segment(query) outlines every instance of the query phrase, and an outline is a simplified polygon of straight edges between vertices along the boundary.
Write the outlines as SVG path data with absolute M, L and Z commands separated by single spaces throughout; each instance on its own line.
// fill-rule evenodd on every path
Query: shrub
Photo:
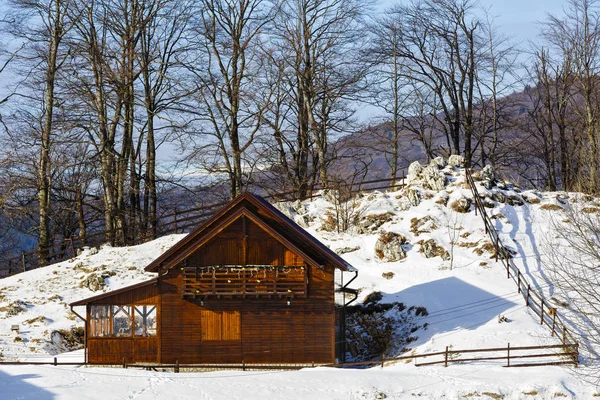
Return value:
M 423 307 L 411 307 L 407 309 L 403 303 L 395 303 L 371 303 L 348 308 L 348 314 L 346 324 L 346 338 L 350 348 L 356 351 L 356 359 L 369 360 L 378 358 L 385 354 L 389 356 L 397 352 L 409 351 L 407 345 L 417 340 L 415 333 L 420 329 L 425 329 L 428 324 L 418 324 L 415 320 L 416 316 L 427 316 L 427 310 Z
M 386 272 L 382 273 L 382 276 L 384 279 L 391 280 L 394 276 L 395 275 L 394 272 L 393 272 L 389 271 L 391 272 Z

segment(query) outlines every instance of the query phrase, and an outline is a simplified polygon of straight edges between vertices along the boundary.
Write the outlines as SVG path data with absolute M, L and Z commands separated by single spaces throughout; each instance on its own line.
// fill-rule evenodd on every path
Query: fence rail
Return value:
M 78 250 L 86 246 L 98 246 L 108 241 L 108 236 L 123 233 L 119 230 L 107 231 L 101 230 L 87 235 L 83 238 L 74 236 L 55 243 L 51 246 L 28 251 L 7 260 L 0 264 L 0 279 L 63 261 L 75 257 Z M 217 202 L 198 207 L 182 210 L 175 209 L 172 213 L 161 216 L 157 222 L 156 237 L 176 233 L 184 233 L 197 226 L 211 216 L 228 202 Z M 314 187 L 306 198 L 310 199 L 321 195 L 318 191 L 327 190 L 344 190 L 351 194 L 364 191 L 395 188 L 403 186 L 405 178 L 401 177 L 335 184 L 324 187 L 320 186 Z M 288 200 L 297 192 L 291 191 L 271 193 L 262 197 L 275 201 Z M 125 239 L 125 245 L 133 245 L 140 244 L 155 238 L 142 235 Z M 44 252 L 44 262 L 40 261 Z
M 155 368 L 172 369 L 177 373 L 181 368 L 190 369 L 228 369 L 251 370 L 261 369 L 268 370 L 291 370 L 303 368 L 325 367 L 342 368 L 366 366 L 379 366 L 384 367 L 398 361 L 412 362 L 418 367 L 444 364 L 444 368 L 453 363 L 496 361 L 505 361 L 505 367 L 521 367 L 559 365 L 578 365 L 578 344 L 539 346 L 513 346 L 509 344 L 505 347 L 454 350 L 447 346 L 444 351 L 395 357 L 384 357 L 368 361 L 352 362 L 336 364 L 317 364 L 313 363 L 293 364 L 253 364 L 244 362 L 225 364 L 181 364 L 177 362 L 168 364 L 150 363 L 127 363 L 125 359 L 120 363 L 106 363 L 90 364 L 82 362 L 63 362 L 54 357 L 53 361 L 0 361 L 0 365 L 43 365 L 66 366 L 98 366 L 151 369 Z M 514 363 L 513 360 L 540 359 L 540 362 Z M 487 354 L 491 353 L 494 355 L 470 356 L 461 359 L 462 354 L 478 354 L 476 353 Z M 418 362 L 419 359 L 436 358 L 434 361 Z
M 546 301 L 541 293 L 531 287 L 530 283 L 513 261 L 511 252 L 504 246 L 494 225 L 486 210 L 471 172 L 469 168 L 465 168 L 465 175 L 473 196 L 475 207 L 475 212 L 480 214 L 484 222 L 486 232 L 489 236 L 495 248 L 495 257 L 496 261 L 501 260 L 505 267 L 508 279 L 512 279 L 517 286 L 518 293 L 522 294 L 525 301 L 525 305 L 531 309 L 540 319 L 540 324 L 548 326 L 551 330 L 551 335 L 559 337 L 563 345 L 576 345 L 577 341 L 573 337 L 567 329 L 561 317 L 557 308 L 553 307 Z

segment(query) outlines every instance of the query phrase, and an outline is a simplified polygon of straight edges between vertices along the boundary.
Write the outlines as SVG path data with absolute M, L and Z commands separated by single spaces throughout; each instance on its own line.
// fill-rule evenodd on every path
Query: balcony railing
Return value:
M 306 297 L 308 283 L 307 268 L 303 266 L 283 266 L 261 265 L 233 266 L 228 266 L 182 267 L 182 298 L 195 298 L 211 296 L 224 297 L 287 297 L 291 298 L 298 297 Z

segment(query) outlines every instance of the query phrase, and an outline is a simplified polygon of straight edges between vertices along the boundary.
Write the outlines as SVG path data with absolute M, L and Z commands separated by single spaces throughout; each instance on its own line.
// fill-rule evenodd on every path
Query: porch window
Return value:
M 90 331 L 89 336 L 98 337 L 103 337 L 111 335 L 111 306 L 105 305 L 92 305 L 90 312 L 91 312 L 90 319 Z
M 157 305 L 90 305 L 89 328 L 89 337 L 118 337 L 129 338 L 136 337 L 140 338 L 145 337 L 153 337 L 157 336 Z
M 113 313 L 113 336 L 131 336 L 132 332 L 132 319 L 131 306 L 121 305 L 113 305 L 112 309 Z
M 135 336 L 143 336 L 147 337 L 152 336 L 156 336 L 156 306 L 146 305 L 138 305 L 134 306 L 134 310 Z

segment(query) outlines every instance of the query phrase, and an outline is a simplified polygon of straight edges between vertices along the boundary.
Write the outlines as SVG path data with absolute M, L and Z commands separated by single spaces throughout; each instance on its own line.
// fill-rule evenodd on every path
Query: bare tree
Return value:
M 578 368 L 578 375 L 582 375 L 597 385 L 600 381 L 600 366 L 597 362 L 599 357 L 600 341 L 600 220 L 598 212 L 593 212 L 585 202 L 569 202 L 565 207 L 565 211 L 559 215 L 555 215 L 551 218 L 552 236 L 547 236 L 545 242 L 545 249 L 543 261 L 551 268 L 552 283 L 555 289 L 555 297 L 566 307 L 565 314 L 567 324 L 571 326 L 570 332 L 578 342 L 580 347 L 580 354 L 586 358 L 582 368 Z
M 598 96 L 600 88 L 598 86 L 598 75 L 600 71 L 600 12 L 599 3 L 595 0 L 570 0 L 563 16 L 549 16 L 544 31 L 544 36 L 559 50 L 559 54 L 569 57 L 573 67 L 575 81 L 578 88 L 578 94 L 581 98 L 580 104 L 575 109 L 583 123 L 587 138 L 586 146 L 584 147 L 586 163 L 585 175 L 581 177 L 581 184 L 583 189 L 589 192 L 597 192 L 600 184 L 600 142 Z
M 47 258 L 47 248 L 51 241 L 50 233 L 51 185 L 51 148 L 53 139 L 55 108 L 57 101 L 55 89 L 59 71 L 65 60 L 65 51 L 61 53 L 62 41 L 72 27 L 73 11 L 71 0 L 53 0 L 49 2 L 44 2 L 33 0 L 12 0 L 11 4 L 16 12 L 15 21 L 11 28 L 12 34 L 25 41 L 29 47 L 29 62 L 36 58 L 40 63 L 44 79 L 41 84 L 43 92 L 43 101 L 40 105 L 39 152 L 39 160 L 37 168 L 37 192 L 39 227 L 38 232 L 38 242 L 40 261 L 45 262 Z M 34 79 L 36 73 L 32 71 L 32 75 Z
M 202 108 L 197 115 L 203 124 L 201 140 L 205 143 L 197 151 L 203 156 L 210 158 L 215 172 L 224 171 L 228 175 L 230 197 L 235 197 L 243 191 L 244 183 L 244 166 L 243 161 L 246 152 L 253 145 L 254 139 L 261 127 L 263 114 L 266 104 L 256 100 L 255 83 L 260 64 L 258 55 L 259 43 L 267 25 L 272 21 L 276 10 L 274 4 L 266 0 L 221 0 L 217 1 L 203 0 L 200 3 L 199 19 L 197 25 L 198 47 L 203 51 L 188 65 L 196 80 L 196 92 Z M 207 137 L 212 137 L 212 142 L 206 143 Z

